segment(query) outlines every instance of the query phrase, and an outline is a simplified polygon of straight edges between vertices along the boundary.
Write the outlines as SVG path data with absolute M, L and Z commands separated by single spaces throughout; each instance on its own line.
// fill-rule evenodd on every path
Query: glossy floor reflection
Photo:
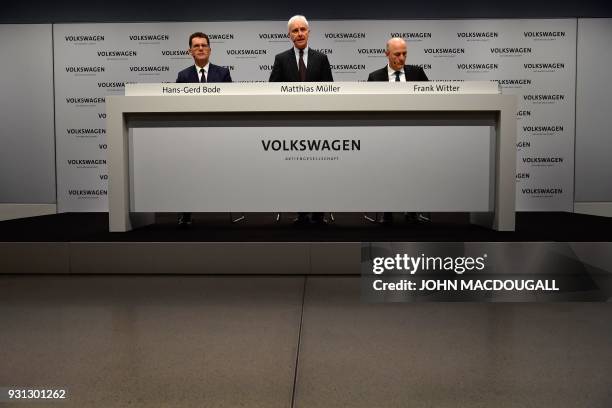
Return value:
M 364 304 L 359 301 L 359 278 L 310 277 L 306 292 L 296 395 L 300 407 L 349 406 L 354 407 L 608 407 L 612 405 L 612 303 L 438 303 Z
M 243 277 L 238 278 L 192 277 L 44 277 L 0 277 L 0 325 L 2 329 L 0 340 L 0 386 L 41 387 L 64 387 L 68 389 L 70 399 L 54 404 L 45 401 L 44 406 L 74 407 L 287 407 L 291 400 L 302 302 L 303 279 Z M 17 407 L 28 406 L 18 401 Z
M 69 399 L 58 402 L 0 402 L 0 406 L 18 407 L 356 407 L 612 407 L 612 303 L 447 303 L 361 304 L 358 277 L 309 277 L 305 277 L 183 276 L 0 276 L 0 387 L 68 388 Z

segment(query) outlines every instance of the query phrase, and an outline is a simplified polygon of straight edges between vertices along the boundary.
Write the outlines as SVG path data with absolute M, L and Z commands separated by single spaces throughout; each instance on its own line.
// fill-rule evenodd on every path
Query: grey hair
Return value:
M 301 15 L 295 15 L 289 19 L 287 24 L 288 28 L 288 32 L 289 31 L 292 24 L 293 23 L 298 20 L 303 20 L 307 27 L 309 27 L 309 24 L 305 16 Z

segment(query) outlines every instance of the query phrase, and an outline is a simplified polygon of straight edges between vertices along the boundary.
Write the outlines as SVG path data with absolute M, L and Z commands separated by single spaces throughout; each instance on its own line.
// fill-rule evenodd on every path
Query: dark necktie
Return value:
M 299 51 L 299 71 L 298 69 L 299 77 L 301 82 L 305 82 L 306 80 L 306 66 L 303 59 L 304 51 L 305 50 L 301 49 Z
M 207 81 L 205 72 L 204 68 L 201 68 L 200 71 L 201 75 L 201 79 L 200 82 L 202 83 L 206 83 Z
M 395 71 L 395 82 L 400 82 L 400 76 L 401 72 L 399 71 Z

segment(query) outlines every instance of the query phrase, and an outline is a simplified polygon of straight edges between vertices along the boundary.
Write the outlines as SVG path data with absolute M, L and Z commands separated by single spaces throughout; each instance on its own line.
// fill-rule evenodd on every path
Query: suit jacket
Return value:
M 299 82 L 298 63 L 297 65 L 294 47 L 282 53 L 276 55 L 272 71 L 270 75 L 269 82 Z M 308 82 L 333 82 L 333 78 L 330 64 L 326 55 L 320 52 L 316 51 L 309 47 L 308 50 L 306 80 Z
M 229 70 L 227 68 L 215 65 L 210 62 L 209 67 L 207 74 L 207 81 L 212 83 L 217 82 L 232 82 Z M 200 83 L 195 65 L 192 65 L 179 72 L 176 81 L 178 83 Z
M 405 65 L 404 69 L 406 81 L 429 81 L 425 73 L 421 67 L 412 65 Z M 386 66 L 369 74 L 368 81 L 389 81 L 388 70 Z

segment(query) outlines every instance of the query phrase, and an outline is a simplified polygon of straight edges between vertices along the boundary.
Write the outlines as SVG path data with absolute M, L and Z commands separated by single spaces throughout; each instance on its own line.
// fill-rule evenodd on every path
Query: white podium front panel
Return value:
M 327 211 L 452 211 L 483 212 L 493 211 L 494 173 L 493 166 L 494 134 L 490 126 L 246 126 L 225 127 L 174 127 L 134 128 L 130 130 L 130 211 L 135 212 L 165 212 L 198 211 L 204 212 Z
M 154 222 L 155 211 L 345 211 L 383 210 L 388 211 L 469 211 L 473 222 L 504 231 L 514 230 L 516 142 L 516 96 L 494 94 L 425 95 L 370 93 L 336 94 L 177 96 L 119 96 L 107 98 L 107 117 L 109 161 L 109 230 L 125 231 Z M 341 150 L 346 168 L 317 167 L 324 160 L 297 160 L 266 172 L 277 171 L 278 181 L 262 173 L 275 154 L 287 152 L 263 149 L 262 139 L 286 139 L 314 138 L 330 140 L 360 138 L 359 160 L 351 164 L 351 150 Z M 231 151 L 209 150 L 205 136 L 213 128 L 229 128 L 216 144 L 236 143 Z M 416 127 L 449 128 L 439 141 L 426 130 Z M 388 196 L 389 186 L 378 187 L 389 180 L 397 184 L 397 190 L 410 192 Z M 481 137 L 473 140 L 469 138 L 471 126 L 483 127 Z M 179 128 L 196 128 L 195 133 L 183 141 Z M 402 157 L 397 162 L 406 166 L 393 169 L 389 157 Z M 162 188 L 156 197 L 143 196 L 139 188 L 147 192 Z M 215 178 L 225 180 L 211 187 L 201 184 Z M 289 152 L 305 155 L 305 150 L 293 148 L 289 141 Z M 316 164 L 317 172 L 306 172 L 302 166 Z M 158 132 L 162 143 L 154 146 L 153 132 Z M 164 169 L 176 169 L 175 176 L 167 176 Z M 146 151 L 152 153 L 140 162 L 139 155 Z M 211 160 L 219 161 L 214 167 L 203 167 Z M 332 147 L 320 153 L 328 154 L 337 151 Z M 160 205 L 165 200 L 171 200 L 166 209 Z M 388 149 L 376 154 L 381 145 Z M 172 198 L 174 186 L 180 191 Z M 348 194 L 359 194 L 359 201 Z M 130 144 L 135 157 L 129 156 Z M 458 137 L 467 131 L 468 138 Z M 385 198 L 379 198 L 379 187 Z M 240 169 L 240 177 L 233 174 Z

